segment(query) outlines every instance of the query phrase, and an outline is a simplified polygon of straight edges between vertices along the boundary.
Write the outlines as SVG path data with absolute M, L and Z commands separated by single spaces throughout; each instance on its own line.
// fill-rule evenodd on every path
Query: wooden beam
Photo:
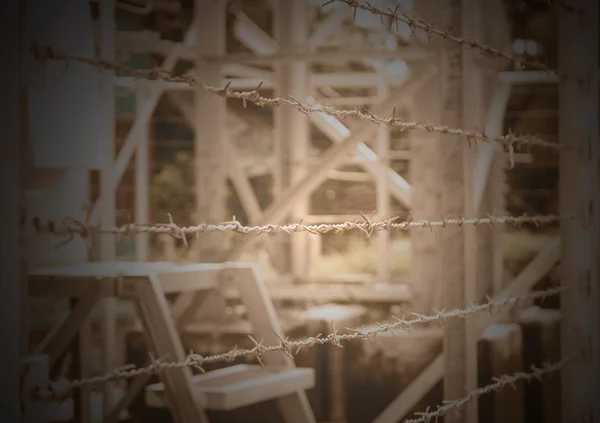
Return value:
M 512 89 L 512 84 L 499 80 L 496 85 L 487 113 L 487 119 L 485 127 L 485 133 L 491 137 L 498 137 L 503 135 L 504 121 L 504 115 Z M 495 143 L 486 143 L 478 146 L 477 155 L 475 166 L 474 185 L 474 197 L 473 201 L 475 210 L 479 210 L 494 158 L 499 150 Z
M 373 420 L 373 423 L 396 423 L 400 420 L 440 381 L 441 377 L 444 373 L 445 367 L 445 360 L 443 352 L 435 358 L 399 396 L 395 398 L 391 404 L 380 414 Z
M 263 280 L 259 276 L 255 269 L 249 265 L 239 264 L 230 264 L 224 272 L 224 283 L 234 287 L 240 294 L 242 302 L 247 308 L 248 320 L 252 323 L 253 335 L 267 345 L 272 345 L 279 342 L 278 336 L 283 336 L 282 328 Z M 284 420 L 291 423 L 315 423 L 315 418 L 306 395 L 305 391 L 298 391 L 276 399 Z M 284 354 L 267 354 L 262 359 L 266 365 L 274 365 L 295 368 L 294 359 Z
M 229 158 L 229 164 L 227 168 L 229 178 L 233 185 L 239 197 L 242 206 L 248 217 L 249 224 L 252 225 L 259 221 L 262 211 L 256 195 L 247 175 L 241 165 L 241 160 L 236 148 L 227 137 L 224 141 L 225 156 Z M 192 103 L 188 103 L 184 98 L 176 93 L 169 94 L 175 104 L 181 111 L 192 128 L 194 120 L 193 116 Z M 276 247 L 267 237 L 263 241 L 264 246 L 271 257 L 274 257 L 274 250 Z M 237 118 L 232 112 L 228 112 L 228 120 L 233 120 Z M 180 305 L 176 309 L 181 310 Z
M 559 161 L 559 208 L 561 216 L 574 216 L 561 222 L 562 251 L 561 270 L 561 284 L 566 285 L 575 281 L 588 283 L 589 287 L 564 292 L 561 297 L 561 358 L 578 357 L 578 361 L 571 364 L 561 371 L 562 409 L 562 421 L 566 422 L 575 419 L 600 420 L 600 404 L 597 399 L 600 395 L 600 269 L 598 264 L 600 229 L 599 213 L 600 205 L 600 159 L 598 117 L 600 113 L 598 76 L 600 36 L 598 21 L 600 7 L 597 2 L 578 0 L 570 3 L 584 13 L 559 13 L 559 48 L 558 68 L 561 73 L 569 76 L 559 81 L 559 135 L 561 147 Z
M 237 20 L 235 24 L 239 27 L 236 33 L 239 41 L 243 43 L 257 54 L 275 54 L 279 48 L 279 44 L 273 40 L 240 11 L 236 11 Z M 347 127 L 334 117 L 319 113 L 311 115 L 312 122 L 323 131 L 334 142 L 340 142 L 351 134 Z M 389 186 L 393 196 L 406 207 L 410 209 L 410 185 L 392 169 L 387 169 L 387 175 L 389 182 Z M 376 154 L 362 142 L 357 148 L 357 154 L 366 160 L 365 166 L 376 175 L 385 171 L 379 162 Z M 428 83 L 433 74 L 433 70 L 429 67 L 423 74 L 410 88 L 411 93 L 416 91 L 424 84 Z M 379 74 L 375 81 L 379 84 L 381 78 Z M 249 38 L 240 38 L 243 34 L 247 34 Z M 310 77 L 317 78 L 317 74 Z M 376 133 L 374 127 L 372 135 Z M 405 95 L 410 98 L 410 93 Z M 373 136 L 369 134 L 366 138 Z
M 342 24 L 352 16 L 352 12 L 350 8 L 340 4 L 332 4 L 332 10 L 326 18 L 317 24 L 310 37 L 309 42 L 311 46 L 316 47 L 329 40 L 340 28 Z
M 444 377 L 445 371 L 444 363 L 445 359 L 442 353 L 396 398 L 386 408 L 374 421 L 374 423 L 394 423 L 403 418 L 432 387 Z M 506 298 L 521 296 L 530 291 L 539 280 L 543 277 L 556 265 L 560 258 L 561 250 L 560 238 L 557 237 L 551 241 L 503 291 L 493 298 L 500 300 Z M 477 333 L 481 333 L 489 324 L 504 319 L 505 313 L 496 316 L 482 315 L 476 319 Z
M 156 357 L 163 357 L 167 356 L 169 361 L 181 361 L 186 357 L 167 303 L 158 280 L 152 276 L 148 281 L 141 280 L 142 286 L 138 295 L 137 302 L 141 321 L 148 336 L 150 343 L 149 347 Z M 188 367 L 169 369 L 163 372 L 159 376 L 167 390 L 167 398 L 172 411 L 173 419 L 176 423 L 207 423 L 208 419 L 204 411 L 204 407 L 200 400 L 193 395 L 192 378 L 192 370 Z
M 408 62 L 421 62 L 426 61 L 431 58 L 431 54 L 425 49 L 421 47 L 412 47 L 406 46 L 394 52 L 382 50 L 341 50 L 298 53 L 294 54 L 290 52 L 280 52 L 272 54 L 257 55 L 253 54 L 241 53 L 230 54 L 225 56 L 210 56 L 205 59 L 209 62 L 223 65 L 227 64 L 238 63 L 261 65 L 266 65 L 278 62 L 282 62 L 298 60 L 308 62 L 341 63 L 358 60 L 356 58 L 367 58 L 385 60 L 404 60 Z
M 323 154 L 321 163 L 307 175 L 284 191 L 265 211 L 259 225 L 280 223 L 296 204 L 297 201 L 307 196 L 323 182 L 329 170 L 334 169 L 342 163 L 350 152 L 371 133 L 373 124 L 369 122 L 357 122 L 349 128 L 352 134 L 342 142 L 331 147 Z M 238 259 L 240 255 L 256 244 L 258 237 L 250 237 L 243 244 L 238 246 L 223 256 L 221 261 L 230 261 Z M 404 95 L 402 90 L 393 89 L 388 100 L 376 108 L 376 113 L 384 115 L 390 112 L 394 106 Z
M 150 149 L 149 124 L 147 124 L 145 134 L 142 135 L 135 154 L 135 222 L 148 222 L 150 219 L 150 195 L 149 191 L 150 185 Z M 136 234 L 135 241 L 135 255 L 137 261 L 147 261 L 149 258 L 149 234 L 145 233 Z M 136 111 L 142 109 L 144 103 L 149 95 L 148 90 L 140 86 L 140 90 L 136 94 Z
M 311 138 L 309 118 L 290 107 L 281 107 L 274 110 L 274 139 L 276 163 L 274 175 L 274 191 L 275 197 L 306 175 L 308 154 Z M 308 37 L 308 4 L 306 0 L 278 0 L 274 15 L 274 30 L 279 46 L 284 50 L 298 52 Z M 307 98 L 309 93 L 309 67 L 304 61 L 280 62 L 275 66 L 277 77 L 276 96 L 283 97 L 291 95 L 297 98 Z M 282 234 L 278 235 L 281 250 L 280 263 L 274 263 L 279 270 L 300 277 L 307 272 L 308 234 L 296 234 L 292 237 Z M 309 199 L 306 197 L 299 200 L 289 217 L 292 221 L 298 221 L 308 213 Z
M 233 27 L 233 32 L 236 39 L 253 52 L 259 55 L 263 55 L 270 54 L 279 50 L 279 43 L 270 37 L 243 12 L 237 8 L 234 12 L 236 17 Z
M 479 215 L 491 214 L 500 215 L 505 214 L 506 166 L 508 162 L 506 154 L 496 145 L 491 142 L 477 145 L 473 183 L 474 183 L 473 202 L 474 214 Z M 483 300 L 484 296 L 500 292 L 504 285 L 503 269 L 502 231 L 490 231 L 483 227 L 475 228 L 477 235 L 477 279 L 486 283 L 481 284 L 476 300 Z M 512 89 L 512 85 L 499 79 L 496 83 L 488 107 L 485 131 L 489 136 L 496 137 L 504 135 L 504 116 Z
M 127 136 L 113 167 L 111 174 L 113 177 L 112 185 L 114 190 L 118 185 L 137 147 L 139 141 L 143 136 L 145 129 L 153 114 L 154 109 L 162 94 L 162 89 L 159 85 L 153 86 L 144 104 L 142 109 L 137 112 L 135 120 Z M 175 48 L 165 59 L 161 67 L 168 71 L 172 71 L 179 60 L 179 49 Z M 100 197 L 94 207 L 91 217 L 92 222 L 98 222 L 100 219 L 100 209 L 103 199 Z M 194 24 L 192 24 L 185 36 L 183 45 L 189 45 L 196 36 L 196 32 Z
M 505 71 L 497 73 L 501 81 L 515 85 L 542 84 L 554 84 L 558 82 L 558 78 L 555 73 L 542 71 Z
M 442 51 L 443 81 L 442 101 L 445 106 L 442 112 L 441 124 L 465 127 L 476 119 L 477 112 L 473 91 L 481 87 L 473 69 L 472 56 L 465 51 L 462 45 L 445 45 Z M 474 301 L 476 297 L 473 292 L 474 254 L 473 232 L 466 227 L 445 228 L 440 234 L 441 267 L 444 273 L 444 308 L 448 310 L 465 308 L 469 301 Z M 441 193 L 440 212 L 441 216 L 458 216 L 471 215 L 472 180 L 471 169 L 471 153 L 465 139 L 450 138 L 442 134 L 439 153 L 442 158 L 441 164 L 440 195 Z M 471 337 L 470 321 L 457 319 L 446 323 L 444 330 L 444 353 L 445 359 L 444 400 L 451 400 L 463 397 L 465 391 L 471 391 L 477 387 L 477 345 Z M 454 33 L 460 37 L 473 32 L 467 23 L 480 18 L 476 7 L 468 7 L 465 1 L 457 0 L 446 0 L 440 6 L 445 12 L 443 25 L 455 28 Z M 459 414 L 450 413 L 444 416 L 445 423 L 475 423 L 477 419 L 477 401 L 472 401 L 465 405 L 466 410 Z
M 390 129 L 385 126 L 379 126 L 376 139 L 376 150 L 378 154 L 378 161 L 384 171 L 379 173 L 376 180 L 376 213 L 379 219 L 387 219 L 391 218 L 391 211 L 388 171 L 390 169 L 389 154 L 391 139 Z M 381 231 L 377 233 L 378 252 L 377 275 L 380 281 L 389 280 L 390 276 L 389 255 L 389 251 L 391 234 L 390 231 Z M 386 96 L 389 88 L 385 82 L 382 82 L 382 86 L 379 93 L 383 100 Z M 382 81 L 385 81 L 384 75 L 382 75 Z
M 203 89 L 199 88 L 194 91 L 195 174 L 196 210 L 195 217 L 196 221 L 221 221 L 226 218 L 226 195 L 227 189 L 225 171 L 224 141 L 226 137 L 227 113 L 226 99 L 216 96 L 207 97 Z M 196 46 L 199 57 L 196 63 L 197 71 L 205 83 L 214 86 L 219 84 L 222 78 L 222 67 L 218 64 L 209 64 L 204 59 L 206 55 L 226 53 L 226 4 L 222 2 L 196 0 L 195 15 L 197 26 Z M 196 243 L 198 257 L 201 262 L 212 262 L 222 253 L 224 236 L 219 233 L 211 233 L 199 238 Z
M 103 419 L 103 423 L 117 423 L 120 421 L 121 413 L 129 407 L 133 401 L 137 398 L 139 393 L 144 389 L 151 377 L 149 374 L 141 374 L 135 378 L 129 383 L 125 394 L 106 417 Z
M 74 338 L 79 330 L 82 324 L 87 318 L 95 305 L 97 305 L 102 297 L 98 289 L 89 291 L 88 295 L 78 299 L 77 303 L 71 312 L 51 339 L 45 339 L 43 343 L 37 344 L 34 350 L 34 355 L 43 354 L 48 356 L 49 367 L 52 367 L 62 355 Z
M 435 133 L 413 132 L 409 134 L 411 161 L 409 169 L 412 186 L 411 209 L 413 219 L 434 220 L 440 218 L 440 180 L 441 164 L 444 158 L 440 153 L 440 135 Z M 443 309 L 443 291 L 440 286 L 442 278 L 441 268 L 439 264 L 440 254 L 439 237 L 430 231 L 410 231 L 412 257 L 411 270 L 411 282 L 415 294 L 414 308 L 417 313 L 429 313 L 432 308 Z M 442 105 L 439 99 L 442 92 L 441 78 L 432 79 L 429 83 L 425 84 L 414 94 L 412 107 L 408 108 L 408 119 L 419 121 L 426 118 L 431 121 L 441 121 Z
M 385 174 L 388 182 L 388 187 L 392 196 L 403 205 L 410 209 L 412 190 L 407 181 L 387 166 L 380 162 L 378 155 L 370 148 L 362 142 L 355 148 L 355 155 L 361 160 L 360 163 L 374 175 Z M 311 118 L 312 122 L 329 137 L 332 142 L 338 144 L 349 138 L 352 133 L 344 124 L 334 117 L 320 113 L 316 113 Z M 375 135 L 377 131 L 377 127 L 374 124 L 371 132 L 364 137 L 367 139 Z
M 391 85 L 398 85 L 403 83 L 407 79 L 403 76 L 386 76 L 376 72 L 365 71 L 361 72 L 321 73 L 314 73 L 311 77 L 310 81 L 313 88 L 316 88 L 320 86 L 327 86 L 339 88 L 353 88 L 378 87 L 381 83 L 382 79 L 384 79 Z

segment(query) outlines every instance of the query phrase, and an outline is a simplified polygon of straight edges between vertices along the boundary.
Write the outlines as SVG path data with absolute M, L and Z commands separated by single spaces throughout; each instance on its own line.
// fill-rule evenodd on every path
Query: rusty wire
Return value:
M 479 225 L 487 225 L 492 227 L 496 225 L 511 225 L 518 227 L 529 223 L 538 227 L 559 222 L 570 218 L 566 216 L 553 215 L 537 216 L 497 216 L 489 215 L 484 218 L 446 218 L 439 220 L 414 220 L 410 217 L 404 221 L 398 222 L 399 217 L 378 221 L 373 220 L 374 212 L 371 218 L 361 213 L 363 221 L 346 222 L 333 224 L 316 224 L 306 225 L 301 222 L 281 225 L 271 224 L 259 226 L 245 226 L 236 220 L 215 224 L 206 223 L 193 226 L 179 226 L 170 218 L 170 223 L 131 223 L 119 226 L 105 227 L 82 222 L 68 217 L 61 222 L 36 218 L 31 221 L 37 233 L 64 236 L 67 243 L 77 235 L 85 240 L 97 235 L 108 234 L 119 236 L 131 236 L 142 233 L 151 233 L 170 236 L 185 242 L 189 235 L 199 236 L 203 233 L 216 232 L 234 232 L 244 236 L 251 235 L 284 233 L 289 234 L 304 232 L 314 234 L 337 233 L 357 230 L 363 233 L 369 238 L 376 232 L 389 230 L 407 231 L 413 229 L 428 228 L 432 230 L 448 226 Z
M 554 71 L 544 64 L 526 59 L 522 57 L 506 52 L 499 48 L 490 46 L 480 42 L 463 37 L 456 36 L 449 32 L 437 28 L 433 25 L 416 16 L 411 16 L 404 12 L 399 11 L 400 5 L 394 9 L 388 8 L 384 10 L 373 6 L 368 1 L 350 0 L 329 0 L 322 5 L 323 7 L 333 3 L 343 3 L 354 9 L 354 19 L 356 19 L 356 12 L 360 9 L 381 17 L 382 21 L 384 17 L 391 19 L 392 23 L 396 23 L 397 30 L 400 23 L 407 25 L 413 35 L 418 30 L 424 31 L 430 39 L 434 36 L 449 40 L 460 45 L 466 45 L 478 50 L 484 55 L 491 58 L 502 59 L 508 62 L 518 70 L 523 70 L 527 69 L 555 73 Z M 549 3 L 555 3 L 566 9 L 568 4 L 559 0 L 549 0 Z M 571 7 L 574 12 L 576 10 Z
M 539 367 L 535 365 L 530 365 L 530 372 L 517 372 L 510 375 L 506 374 L 492 379 L 494 382 L 469 392 L 465 397 L 459 399 L 444 401 L 443 405 L 437 406 L 435 410 L 429 412 L 429 406 L 424 412 L 414 413 L 419 417 L 405 420 L 404 423 L 428 423 L 433 419 L 437 419 L 451 411 L 456 411 L 465 404 L 482 396 L 499 390 L 507 386 L 517 389 L 516 383 L 522 381 L 530 382 L 536 380 L 541 380 L 546 376 L 561 370 L 568 364 L 575 360 L 575 358 L 568 358 L 557 362 L 551 363 L 550 362 L 544 363 Z
M 75 61 L 99 68 L 124 73 L 141 79 L 156 80 L 175 83 L 183 83 L 195 88 L 200 88 L 207 92 L 207 96 L 216 95 L 222 97 L 242 100 L 246 106 L 247 101 L 261 107 L 279 107 L 284 104 L 294 108 L 307 115 L 314 113 L 321 113 L 341 119 L 351 118 L 367 121 L 377 124 L 384 125 L 390 128 L 395 127 L 403 131 L 410 130 L 418 130 L 465 137 L 468 142 L 492 142 L 501 144 L 512 158 L 515 148 L 530 147 L 534 146 L 557 150 L 563 148 L 557 143 L 545 141 L 541 136 L 533 134 L 519 135 L 511 133 L 501 136 L 493 137 L 480 130 L 467 130 L 452 126 L 442 125 L 435 125 L 425 121 L 408 121 L 395 117 L 395 107 L 392 111 L 392 116 L 388 118 L 381 117 L 364 108 L 360 110 L 343 110 L 319 104 L 312 105 L 290 96 L 285 98 L 275 97 L 264 97 L 259 94 L 262 83 L 258 85 L 256 89 L 249 91 L 235 91 L 231 89 L 229 84 L 219 88 L 206 85 L 193 69 L 178 75 L 158 67 L 147 69 L 134 69 L 109 60 L 89 58 L 69 55 L 56 51 L 50 47 L 44 47 L 34 44 L 30 50 L 36 59 L 45 60 Z
M 318 345 L 330 344 L 339 348 L 343 347 L 342 343 L 358 339 L 372 341 L 377 334 L 388 332 L 394 334 L 393 330 L 399 328 L 411 332 L 411 327 L 417 324 L 424 324 L 436 322 L 443 326 L 444 321 L 449 318 L 465 318 L 471 315 L 486 313 L 492 314 L 510 307 L 515 307 L 522 303 L 526 304 L 537 299 L 541 300 L 581 286 L 581 284 L 574 284 L 561 287 L 532 292 L 522 296 L 497 299 L 490 299 L 485 303 L 478 305 L 471 305 L 465 308 L 448 311 L 436 310 L 434 314 L 426 315 L 413 313 L 410 319 L 393 317 L 396 320 L 392 323 L 377 323 L 375 328 L 367 329 L 355 329 L 345 328 L 348 333 L 339 333 L 332 321 L 332 332 L 326 336 L 320 334 L 300 340 L 292 341 L 279 334 L 275 333 L 280 342 L 274 345 L 264 345 L 263 341 L 258 341 L 250 335 L 249 338 L 255 346 L 249 349 L 238 349 L 237 346 L 226 352 L 209 356 L 192 353 L 188 354 L 182 361 L 168 362 L 163 359 L 153 360 L 149 366 L 140 368 L 130 365 L 118 368 L 106 374 L 93 377 L 69 381 L 65 380 L 54 382 L 48 389 L 39 389 L 35 392 L 38 398 L 47 400 L 58 399 L 67 395 L 72 390 L 83 386 L 94 385 L 121 379 L 128 379 L 143 375 L 154 375 L 169 369 L 182 368 L 195 368 L 204 373 L 204 365 L 222 362 L 231 362 L 240 357 L 255 358 L 262 366 L 264 356 L 269 353 L 276 352 L 281 352 L 291 357 L 304 348 L 308 348 Z

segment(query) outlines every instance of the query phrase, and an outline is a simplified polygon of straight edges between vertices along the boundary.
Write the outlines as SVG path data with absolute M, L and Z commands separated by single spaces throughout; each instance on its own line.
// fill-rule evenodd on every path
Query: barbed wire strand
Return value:
M 456 411 L 465 404 L 482 396 L 509 386 L 517 389 L 516 383 L 520 381 L 530 382 L 536 380 L 542 380 L 546 376 L 561 370 L 565 366 L 576 359 L 574 358 L 568 358 L 557 362 L 552 363 L 550 362 L 544 363 L 539 367 L 535 365 L 530 366 L 530 372 L 519 372 L 509 375 L 504 375 L 492 378 L 494 383 L 478 388 L 470 392 L 464 397 L 460 399 L 444 401 L 443 405 L 438 405 L 435 411 L 429 411 L 429 407 L 425 412 L 414 413 L 420 417 L 406 420 L 403 423 L 429 423 L 432 419 L 436 419 L 444 415 L 453 410 Z
M 492 142 L 501 144 L 510 157 L 511 167 L 514 166 L 514 154 L 515 148 L 530 147 L 534 146 L 557 150 L 565 148 L 558 143 L 546 141 L 540 136 L 532 134 L 524 135 L 518 135 L 511 132 L 502 136 L 493 137 L 480 130 L 467 130 L 452 126 L 431 124 L 425 121 L 407 121 L 395 117 L 395 107 L 392 111 L 392 116 L 388 118 L 379 117 L 365 108 L 350 110 L 344 110 L 318 104 L 308 104 L 289 95 L 285 98 L 275 97 L 264 97 L 259 94 L 262 82 L 253 91 L 235 91 L 230 88 L 230 83 L 221 88 L 214 87 L 204 84 L 200 77 L 196 75 L 193 69 L 179 75 L 173 73 L 159 67 L 155 67 L 148 69 L 134 69 L 121 64 L 99 58 L 95 59 L 69 55 L 55 51 L 50 46 L 43 47 L 33 43 L 31 50 L 32 54 L 38 59 L 81 62 L 99 68 L 125 73 L 138 78 L 176 83 L 184 83 L 196 88 L 201 88 L 206 91 L 207 96 L 216 95 L 222 97 L 242 100 L 245 106 L 248 101 L 260 107 L 278 107 L 284 104 L 290 106 L 307 115 L 314 113 L 321 113 L 344 120 L 350 118 L 367 121 L 377 124 L 385 125 L 389 128 L 396 127 L 402 131 L 413 130 L 419 130 L 431 133 L 447 134 L 465 137 L 468 142 Z
M 503 59 L 512 65 L 518 70 L 531 69 L 555 74 L 557 73 L 543 63 L 532 61 L 514 54 L 508 53 L 499 48 L 490 46 L 464 37 L 460 37 L 453 35 L 448 31 L 437 29 L 434 25 L 423 20 L 415 16 L 411 17 L 407 13 L 399 11 L 400 5 L 393 9 L 389 8 L 383 10 L 373 6 L 367 1 L 362 2 L 358 0 L 328 0 L 322 6 L 324 7 L 333 3 L 343 3 L 354 9 L 354 19 L 356 19 L 356 12 L 360 9 L 381 17 L 383 24 L 383 18 L 386 17 L 396 24 L 397 30 L 400 23 L 406 24 L 413 35 L 417 30 L 421 30 L 427 33 L 430 40 L 434 35 L 461 45 L 467 45 L 480 51 L 484 55 L 492 58 Z M 558 75 L 564 78 L 564 75 Z
M 61 222 L 36 218 L 32 222 L 33 226 L 37 233 L 65 236 L 67 242 L 78 236 L 84 239 L 88 239 L 94 235 L 109 234 L 120 236 L 131 236 L 142 233 L 153 233 L 161 235 L 168 235 L 177 239 L 186 240 L 188 235 L 197 235 L 209 232 L 235 232 L 244 236 L 251 235 L 284 233 L 289 234 L 303 232 L 314 234 L 323 234 L 331 232 L 339 233 L 354 230 L 359 230 L 369 238 L 376 232 L 387 230 L 407 231 L 412 229 L 427 228 L 432 230 L 436 228 L 443 228 L 450 225 L 456 226 L 471 225 L 512 225 L 518 228 L 526 224 L 532 224 L 539 228 L 543 225 L 553 224 L 571 218 L 567 216 L 552 215 L 524 216 L 497 216 L 489 215 L 483 218 L 446 218 L 439 220 L 413 220 L 409 218 L 401 222 L 396 222 L 400 217 L 379 221 L 375 221 L 361 213 L 363 221 L 346 222 L 331 224 L 314 224 L 306 225 L 301 222 L 281 225 L 271 224 L 259 226 L 245 226 L 236 220 L 215 224 L 201 224 L 193 226 L 177 226 L 169 214 L 169 223 L 157 223 L 153 224 L 139 223 L 131 223 L 119 226 L 105 227 L 82 222 L 68 217 Z
M 392 323 L 376 323 L 376 328 L 366 329 L 355 329 L 345 328 L 349 333 L 339 333 L 332 321 L 332 332 L 323 338 L 321 334 L 300 340 L 292 341 L 279 334 L 275 333 L 280 341 L 278 344 L 267 346 L 250 336 L 248 336 L 255 346 L 249 349 L 240 349 L 236 346 L 229 351 L 215 355 L 205 356 L 193 353 L 188 354 L 183 361 L 167 362 L 163 359 L 153 360 L 152 364 L 146 367 L 136 368 L 132 365 L 121 367 L 103 375 L 69 381 L 63 380 L 52 383 L 48 390 L 38 389 L 35 394 L 37 398 L 49 400 L 63 398 L 72 390 L 83 386 L 94 385 L 121 379 L 128 379 L 143 375 L 154 375 L 169 369 L 188 367 L 204 372 L 204 365 L 222 362 L 231 362 L 240 357 L 255 358 L 262 365 L 265 354 L 275 352 L 281 352 L 291 357 L 297 354 L 300 350 L 318 345 L 330 344 L 337 347 L 343 347 L 342 342 L 346 342 L 359 339 L 373 341 L 376 335 L 385 332 L 395 334 L 393 330 L 399 328 L 410 332 L 413 325 L 420 324 L 426 324 L 436 322 L 443 326 L 444 321 L 449 318 L 465 318 L 470 315 L 486 313 L 492 314 L 504 310 L 508 307 L 515 307 L 521 303 L 528 303 L 535 300 L 543 300 L 547 298 L 581 286 L 583 284 L 574 284 L 545 290 L 531 292 L 523 296 L 503 298 L 494 300 L 488 297 L 488 302 L 478 305 L 471 305 L 464 309 L 458 309 L 449 311 L 435 310 L 435 314 L 425 315 L 411 312 L 412 318 L 399 318 L 391 316 L 396 320 Z

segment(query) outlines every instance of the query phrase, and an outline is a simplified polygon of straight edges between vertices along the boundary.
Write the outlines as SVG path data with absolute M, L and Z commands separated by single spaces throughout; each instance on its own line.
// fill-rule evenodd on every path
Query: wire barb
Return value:
M 260 342 L 251 336 L 248 337 L 255 347 L 248 349 L 238 349 L 237 345 L 232 349 L 226 352 L 210 356 L 204 356 L 192 353 L 186 356 L 184 360 L 176 362 L 166 362 L 164 356 L 157 360 L 152 358 L 152 363 L 148 367 L 136 368 L 129 366 L 120 367 L 104 375 L 89 378 L 70 381 L 60 381 L 64 392 L 87 385 L 95 385 L 120 379 L 127 379 L 136 377 L 140 375 L 154 375 L 168 369 L 187 367 L 196 368 L 204 372 L 204 365 L 222 362 L 231 362 L 239 357 L 255 357 L 260 364 L 264 366 L 264 356 L 269 353 L 276 352 L 281 352 L 289 356 L 299 353 L 300 349 L 321 345 L 330 344 L 337 347 L 343 347 L 342 342 L 357 340 L 368 340 L 373 341 L 377 334 L 388 332 L 394 334 L 394 329 L 399 329 L 411 331 L 410 326 L 435 322 L 441 322 L 447 319 L 465 317 L 469 315 L 474 315 L 494 309 L 501 309 L 508 304 L 512 305 L 559 294 L 580 286 L 573 284 L 542 291 L 535 291 L 520 297 L 503 298 L 489 301 L 483 304 L 471 306 L 465 309 L 459 309 L 448 311 L 437 311 L 433 314 L 427 315 L 414 314 L 412 319 L 394 317 L 394 323 L 377 323 L 376 327 L 369 329 L 346 329 L 347 333 L 340 333 L 333 323 L 332 330 L 325 338 L 320 334 L 300 340 L 291 341 L 276 333 L 279 343 L 272 345 L 265 345 L 262 340 Z M 535 377 L 545 374 L 547 366 L 540 368 L 531 368 Z M 41 391 L 38 395 L 44 397 L 56 397 L 54 393 Z
M 433 411 L 429 411 L 429 407 L 423 412 L 414 413 L 418 418 L 408 419 L 403 423 L 427 423 L 434 419 L 441 417 L 451 411 L 455 412 L 459 412 L 459 408 L 467 403 L 492 392 L 498 391 L 507 386 L 517 389 L 516 383 L 520 381 L 530 382 L 534 380 L 543 380 L 544 377 L 560 370 L 566 365 L 573 361 L 573 357 L 553 363 L 545 363 L 540 367 L 533 365 L 529 368 L 532 370 L 528 373 L 524 372 L 518 372 L 511 375 L 504 375 L 492 378 L 493 383 L 476 389 L 468 393 L 465 397 L 455 400 L 446 400 Z
M 411 17 L 407 14 L 403 12 L 399 12 L 398 8 L 383 10 L 373 6 L 368 2 L 362 2 L 358 0 L 332 0 L 323 5 L 324 6 L 336 2 L 345 4 L 352 8 L 354 12 L 354 19 L 356 19 L 356 11 L 359 9 L 372 13 L 371 14 L 389 18 L 396 27 L 401 23 L 405 24 L 411 31 L 411 36 L 419 30 L 425 31 L 430 41 L 433 35 L 449 40 L 460 45 L 465 45 L 478 50 L 485 56 L 492 58 L 503 59 L 512 65 L 515 69 L 520 70 L 528 69 L 554 73 L 549 67 L 542 63 L 526 59 L 504 51 L 499 48 L 490 46 L 470 39 L 453 35 L 449 32 L 435 28 L 433 24 L 427 22 L 417 17 Z M 558 4 L 564 8 L 569 8 L 568 4 L 561 0 L 549 0 L 549 2 Z M 576 9 L 571 8 L 573 12 Z
M 60 222 L 50 220 L 44 221 L 39 218 L 33 219 L 32 223 L 37 233 L 42 234 L 53 234 L 59 236 L 67 236 L 65 242 L 73 239 L 76 234 L 85 240 L 92 234 L 98 235 L 102 234 L 121 235 L 126 234 L 130 236 L 143 233 L 151 233 L 161 235 L 168 235 L 187 244 L 187 236 L 213 232 L 232 232 L 244 235 L 254 235 L 284 233 L 289 234 L 305 232 L 313 234 L 323 234 L 331 232 L 344 232 L 358 229 L 370 238 L 374 232 L 395 230 L 402 231 L 425 228 L 441 228 L 453 225 L 461 227 L 467 225 L 511 225 L 519 227 L 525 224 L 531 224 L 537 226 L 559 223 L 573 217 L 556 215 L 532 216 L 497 216 L 489 215 L 483 218 L 445 218 L 436 221 L 422 220 L 413 220 L 410 216 L 404 221 L 397 223 L 398 217 L 377 221 L 373 220 L 375 213 L 368 217 L 361 213 L 363 221 L 345 222 L 333 224 L 316 224 L 290 223 L 281 225 L 271 224 L 255 226 L 244 226 L 238 221 L 229 221 L 216 224 L 205 223 L 194 226 L 179 227 L 169 216 L 169 223 L 148 224 L 144 223 L 130 223 L 121 226 L 107 227 L 101 227 L 77 221 L 70 218 Z
M 538 135 L 517 135 L 511 134 L 503 136 L 493 137 L 476 130 L 467 130 L 450 126 L 408 121 L 398 118 L 393 113 L 391 118 L 380 117 L 367 110 L 343 110 L 319 104 L 308 104 L 290 96 L 286 98 L 277 98 L 264 97 L 259 94 L 262 83 L 255 89 L 251 91 L 232 91 L 229 83 L 224 87 L 220 88 L 207 85 L 191 70 L 178 76 L 161 68 L 143 69 L 135 69 L 107 60 L 86 58 L 59 53 L 48 47 L 42 47 L 34 45 L 31 52 L 37 59 L 81 62 L 103 69 L 114 71 L 140 78 L 176 83 L 183 83 L 195 88 L 199 87 L 206 92 L 207 96 L 216 95 L 222 97 L 242 100 L 245 106 L 248 101 L 259 107 L 279 107 L 285 104 L 292 107 L 305 114 L 316 113 L 321 113 L 344 120 L 349 117 L 370 122 L 381 125 L 385 125 L 389 128 L 395 127 L 401 130 L 418 130 L 465 137 L 465 138 L 482 142 L 493 142 L 501 144 L 508 151 L 513 151 L 513 146 L 537 146 L 555 150 L 568 149 L 557 143 L 545 141 Z M 334 0 L 348 3 L 356 0 Z

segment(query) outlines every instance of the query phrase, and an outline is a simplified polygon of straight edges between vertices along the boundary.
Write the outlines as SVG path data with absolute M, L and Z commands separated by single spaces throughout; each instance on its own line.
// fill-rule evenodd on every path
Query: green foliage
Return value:
M 152 193 L 154 205 L 154 209 L 157 217 L 160 221 L 167 220 L 169 212 L 178 225 L 192 225 L 195 205 L 194 186 L 194 174 L 193 157 L 191 153 L 187 152 L 177 152 L 174 161 L 164 166 L 159 173 L 155 175 L 152 181 Z

